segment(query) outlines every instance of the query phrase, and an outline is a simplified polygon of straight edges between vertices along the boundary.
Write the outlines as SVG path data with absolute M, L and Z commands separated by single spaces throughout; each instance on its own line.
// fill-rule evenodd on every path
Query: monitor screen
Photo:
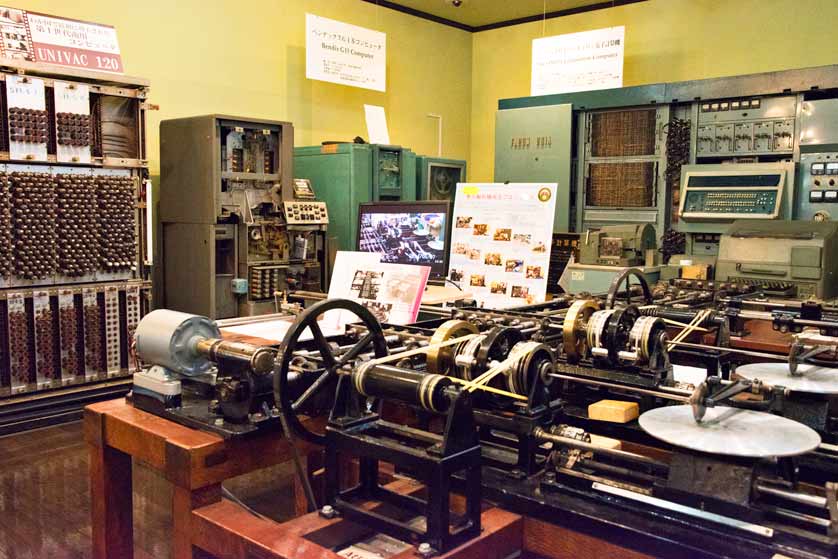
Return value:
M 445 201 L 419 201 L 415 202 L 378 202 L 361 204 L 359 212 L 358 251 L 380 253 L 381 262 L 423 265 L 431 266 L 431 278 L 444 278 L 447 272 L 447 265 L 449 230 L 449 203 Z

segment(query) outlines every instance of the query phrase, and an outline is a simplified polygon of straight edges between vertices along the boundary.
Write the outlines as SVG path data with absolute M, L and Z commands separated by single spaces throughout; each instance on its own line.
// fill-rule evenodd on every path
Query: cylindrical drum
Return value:
M 385 365 L 378 365 L 370 364 L 356 368 L 351 375 L 355 387 L 362 395 L 396 400 L 410 404 L 418 405 L 427 410 L 439 413 L 446 413 L 451 402 L 449 397 L 445 393 L 445 388 L 452 384 L 451 379 L 443 375 L 431 374 Z
M 199 341 L 209 338 L 220 338 L 221 334 L 216 324 L 211 320 L 205 317 L 164 309 L 157 309 L 145 315 L 138 324 L 134 337 L 137 355 L 143 362 L 162 366 L 174 372 L 186 375 L 197 375 L 205 372 L 213 365 L 206 357 L 199 354 L 196 347 Z

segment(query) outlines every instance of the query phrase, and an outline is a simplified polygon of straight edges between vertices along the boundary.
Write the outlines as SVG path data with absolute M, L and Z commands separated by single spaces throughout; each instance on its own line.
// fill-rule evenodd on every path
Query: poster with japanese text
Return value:
M 123 67 L 116 30 L 112 26 L 66 18 L 0 6 L 0 53 L 1 57 L 115 73 L 123 73 Z
M 531 96 L 615 88 L 622 87 L 625 38 L 625 26 L 619 26 L 588 31 L 534 39 L 532 45 Z
M 382 92 L 386 91 L 386 34 L 354 25 L 306 13 L 306 78 L 374 90 Z
M 354 300 L 365 307 L 381 322 L 403 325 L 415 322 L 418 315 L 419 309 L 431 268 L 427 266 L 389 263 L 381 263 L 379 253 L 337 251 L 328 293 L 328 299 L 340 298 Z M 334 319 L 340 325 L 359 320 L 351 313 L 337 310 L 343 315 Z M 329 311 L 323 321 L 330 321 L 328 314 L 334 311 Z
M 449 267 L 449 279 L 473 295 L 477 303 L 489 308 L 506 308 L 545 301 L 556 196 L 557 183 L 488 183 L 482 184 L 460 183 L 457 187 L 453 215 Z

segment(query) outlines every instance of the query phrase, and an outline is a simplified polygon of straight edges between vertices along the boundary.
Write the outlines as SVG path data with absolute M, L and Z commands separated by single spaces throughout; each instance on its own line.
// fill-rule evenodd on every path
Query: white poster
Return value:
M 622 87 L 625 34 L 625 26 L 614 27 L 542 38 L 533 40 L 532 52 L 531 96 L 594 90 Z
M 454 207 L 449 270 L 449 279 L 471 293 L 479 304 L 489 308 L 504 308 L 545 301 L 557 184 L 553 183 L 468 184 L 460 183 L 457 187 Z
M 404 325 L 415 322 L 418 315 L 419 309 L 431 268 L 426 266 L 386 263 L 379 262 L 380 255 L 376 253 L 337 251 L 328 293 L 328 299 L 340 298 L 354 300 L 368 309 L 381 322 Z M 329 318 L 330 311 L 324 319 L 327 323 L 334 319 L 339 326 L 359 320 L 351 313 L 342 311 L 334 311 L 335 317 Z
M 306 78 L 363 88 L 384 92 L 386 88 L 386 33 L 376 31 L 311 14 L 306 14 Z

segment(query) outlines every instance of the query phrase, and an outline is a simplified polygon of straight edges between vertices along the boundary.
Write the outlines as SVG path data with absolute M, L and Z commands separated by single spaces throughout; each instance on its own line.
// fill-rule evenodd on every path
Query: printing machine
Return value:
M 215 375 L 215 398 L 209 392 L 202 406 L 210 412 L 188 422 L 218 431 L 217 422 L 248 427 L 227 429 L 229 437 L 267 428 L 325 447 L 324 514 L 339 514 L 382 533 L 413 544 L 427 557 L 469 543 L 480 533 L 480 501 L 653 555 L 703 557 L 838 556 L 838 454 L 834 406 L 838 385 L 836 359 L 838 324 L 831 308 L 813 303 L 777 307 L 770 313 L 750 311 L 745 303 L 762 300 L 754 285 L 676 280 L 667 286 L 648 286 L 639 270 L 630 269 L 598 296 L 562 295 L 546 303 L 504 310 L 478 308 L 428 309 L 436 318 L 407 326 L 382 325 L 366 309 L 349 300 L 324 300 L 297 314 L 277 348 L 231 344 L 204 318 L 159 311 L 149 314 L 136 333 L 136 354 L 150 369 L 137 377 L 134 403 L 171 418 L 183 417 L 184 402 L 161 397 L 163 386 L 142 380 L 156 368 L 182 379 L 194 375 L 197 368 Z M 760 317 L 794 343 L 786 354 L 732 348 L 731 331 L 743 315 Z M 379 485 L 379 462 L 387 462 L 426 485 L 427 498 L 395 496 Z M 640 417 L 622 423 L 592 419 L 589 405 L 613 399 L 637 407 Z M 337 336 L 324 336 L 317 320 L 334 308 L 354 313 L 358 319 Z M 359 460 L 359 482 L 347 488 L 337 475 L 346 456 Z M 706 381 L 684 382 L 674 372 L 683 365 L 705 369 Z M 370 512 L 369 500 L 394 504 L 409 516 Z M 305 415 L 329 415 L 327 426 L 319 431 L 301 420 Z M 448 505 L 451 491 L 465 496 L 465 507 L 455 514 Z

